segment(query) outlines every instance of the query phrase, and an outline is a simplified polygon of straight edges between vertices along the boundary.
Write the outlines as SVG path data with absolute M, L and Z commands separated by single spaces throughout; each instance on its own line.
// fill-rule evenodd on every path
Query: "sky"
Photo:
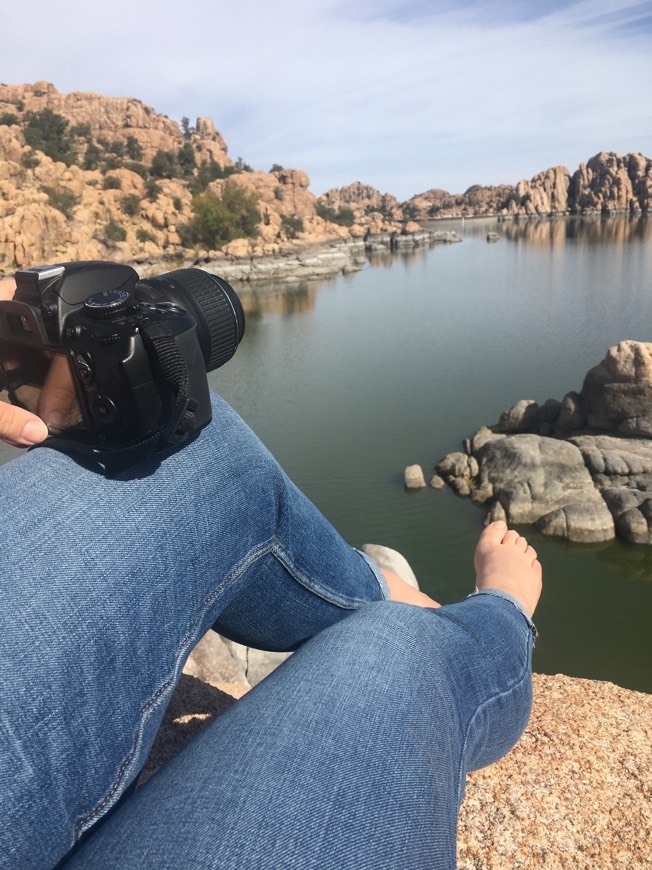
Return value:
M 634 3 L 621 0 L 449 0 L 241 0 L 227 4 L 219 0 L 84 0 L 32 0 L 28 3 L 4 0 L 0 7 L 0 30 L 5 34 L 0 62 L 0 79 L 8 84 L 49 80 L 60 92 L 91 91 L 110 96 L 134 96 L 175 120 L 208 115 L 225 138 L 233 159 L 241 155 L 253 168 L 268 171 L 274 163 L 307 171 L 315 195 L 359 180 L 403 200 L 434 187 L 458 194 L 474 184 L 514 183 L 560 163 L 573 170 L 599 151 L 640 152 L 652 158 L 652 1 Z

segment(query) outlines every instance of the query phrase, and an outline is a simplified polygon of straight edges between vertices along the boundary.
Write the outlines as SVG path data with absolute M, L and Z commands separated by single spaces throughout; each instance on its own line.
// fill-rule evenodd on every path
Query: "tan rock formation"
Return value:
M 49 261 L 83 259 L 109 259 L 141 265 L 141 272 L 161 271 L 172 266 L 213 261 L 267 257 L 332 240 L 355 240 L 372 233 L 419 232 L 420 226 L 413 221 L 406 230 L 397 200 L 358 183 L 334 198 L 338 202 L 357 202 L 357 217 L 353 227 L 318 215 L 316 198 L 309 190 L 309 177 L 300 169 L 279 169 L 273 173 L 254 172 L 227 157 L 227 145 L 210 118 L 198 117 L 195 127 L 180 125 L 133 98 L 110 98 L 90 93 L 61 94 L 47 81 L 28 85 L 0 85 L 0 274 L 10 274 L 17 268 Z M 220 197 L 226 184 L 235 184 L 255 194 L 261 216 L 257 237 L 234 239 L 218 251 L 193 250 L 182 247 L 183 228 L 193 217 L 191 186 L 198 170 L 176 167 L 170 174 L 181 177 L 161 178 L 151 162 L 159 152 L 181 162 L 185 152 L 198 167 L 203 163 L 230 177 L 211 181 L 208 189 Z M 51 156 L 67 160 L 61 163 L 26 143 L 25 133 L 31 117 L 47 110 L 67 121 L 66 138 L 72 137 L 72 149 L 65 155 L 50 150 Z M 367 213 L 367 204 L 381 209 Z
M 12 85 L 0 85 L 0 114 L 17 112 L 21 118 L 26 113 L 49 109 L 69 121 L 71 126 L 88 124 L 94 140 L 101 137 L 126 143 L 128 136 L 134 136 L 143 150 L 142 161 L 148 165 L 158 150 L 176 150 L 184 143 L 184 137 L 177 123 L 134 98 L 111 98 L 88 92 L 59 93 L 55 86 L 45 81 L 32 84 Z M 208 159 L 212 156 L 220 165 L 233 165 L 228 155 L 226 144 L 209 119 L 198 117 L 195 132 L 191 134 L 191 139 L 200 149 L 200 153 Z
M 529 180 L 521 180 L 514 186 L 483 187 L 475 185 L 461 195 L 452 195 L 445 191 L 434 189 L 411 199 L 408 204 L 419 219 L 485 215 L 506 217 L 648 211 L 652 203 L 652 161 L 640 154 L 621 155 L 611 152 L 600 152 L 583 165 L 572 175 L 565 166 L 557 166 L 539 173 Z

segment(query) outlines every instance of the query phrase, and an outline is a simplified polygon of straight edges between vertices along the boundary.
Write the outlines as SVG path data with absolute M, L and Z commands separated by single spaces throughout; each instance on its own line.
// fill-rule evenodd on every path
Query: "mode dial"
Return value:
M 116 289 L 118 290 L 103 291 L 92 295 L 87 298 L 84 303 L 84 310 L 92 317 L 98 319 L 103 319 L 110 318 L 124 309 L 129 301 L 130 297 L 128 291 Z

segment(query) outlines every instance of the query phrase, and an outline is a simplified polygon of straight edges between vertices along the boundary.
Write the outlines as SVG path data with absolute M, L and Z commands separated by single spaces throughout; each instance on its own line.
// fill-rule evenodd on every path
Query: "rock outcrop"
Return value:
M 234 162 L 227 154 L 227 145 L 209 118 L 197 118 L 194 127 L 185 118 L 180 125 L 133 98 L 112 98 L 90 93 L 61 94 L 47 81 L 29 85 L 0 85 L 0 275 L 35 263 L 82 259 L 107 259 L 138 264 L 144 273 L 180 266 L 239 261 L 246 278 L 268 277 L 245 262 L 295 254 L 298 249 L 334 241 L 367 241 L 370 236 L 413 237 L 422 228 L 406 218 L 395 199 L 358 183 L 318 199 L 309 190 L 309 178 L 303 170 L 275 167 L 269 172 L 255 172 L 240 158 Z M 193 195 L 206 190 L 221 199 L 227 185 L 242 189 L 256 198 L 260 219 L 255 233 L 215 245 L 215 249 L 189 241 L 183 230 L 193 218 Z M 343 205 L 354 202 L 356 208 L 342 214 Z M 436 241 L 431 233 L 423 243 Z
M 560 536 L 579 542 L 610 541 L 616 534 L 633 543 L 652 544 L 652 343 L 624 341 L 609 350 L 604 360 L 587 373 L 581 392 L 568 392 L 561 401 L 549 398 L 542 406 L 531 400 L 521 400 L 504 412 L 494 427 L 482 427 L 465 445 L 467 450 L 446 455 L 436 466 L 437 473 L 448 482 L 458 495 L 470 496 L 475 503 L 488 507 L 487 520 L 504 519 L 512 523 L 531 523 L 544 534 Z
M 632 153 L 622 156 L 613 152 L 600 152 L 584 163 L 572 174 L 566 166 L 557 166 L 539 173 L 529 180 L 521 180 L 515 185 L 503 185 L 496 187 L 471 186 L 464 194 L 452 195 L 445 191 L 434 189 L 412 198 L 407 205 L 412 207 L 412 212 L 417 219 L 471 216 L 496 216 L 504 218 L 578 214 L 579 215 L 648 212 L 652 203 L 652 160 L 639 153 Z

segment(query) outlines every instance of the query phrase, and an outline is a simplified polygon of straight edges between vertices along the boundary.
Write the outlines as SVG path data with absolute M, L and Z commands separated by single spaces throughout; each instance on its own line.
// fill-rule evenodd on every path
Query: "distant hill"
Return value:
M 412 198 L 404 207 L 404 212 L 417 220 L 465 216 L 493 215 L 506 217 L 525 216 L 580 215 L 648 212 L 652 203 L 652 161 L 638 153 L 621 156 L 613 152 L 600 152 L 572 173 L 564 166 L 554 167 L 539 173 L 530 180 L 523 180 L 514 185 L 504 185 L 493 187 L 472 186 L 463 194 L 450 194 L 444 190 L 433 189 Z
M 648 210 L 652 188 L 651 161 L 641 155 L 597 154 L 572 175 L 563 167 L 547 170 L 529 181 L 497 187 L 474 187 L 459 196 L 432 189 L 404 203 L 359 181 L 317 197 L 311 193 L 306 172 L 274 165 L 269 172 L 253 171 L 242 158 L 231 159 L 226 143 L 209 118 L 183 119 L 180 125 L 134 98 L 111 98 L 91 93 L 62 94 L 50 83 L 0 85 L 0 273 L 11 274 L 18 266 L 77 259 L 110 259 L 139 264 L 146 270 L 231 257 L 280 254 L 302 245 L 386 233 L 408 233 L 419 229 L 417 221 L 449 216 L 490 214 L 503 216 Z

